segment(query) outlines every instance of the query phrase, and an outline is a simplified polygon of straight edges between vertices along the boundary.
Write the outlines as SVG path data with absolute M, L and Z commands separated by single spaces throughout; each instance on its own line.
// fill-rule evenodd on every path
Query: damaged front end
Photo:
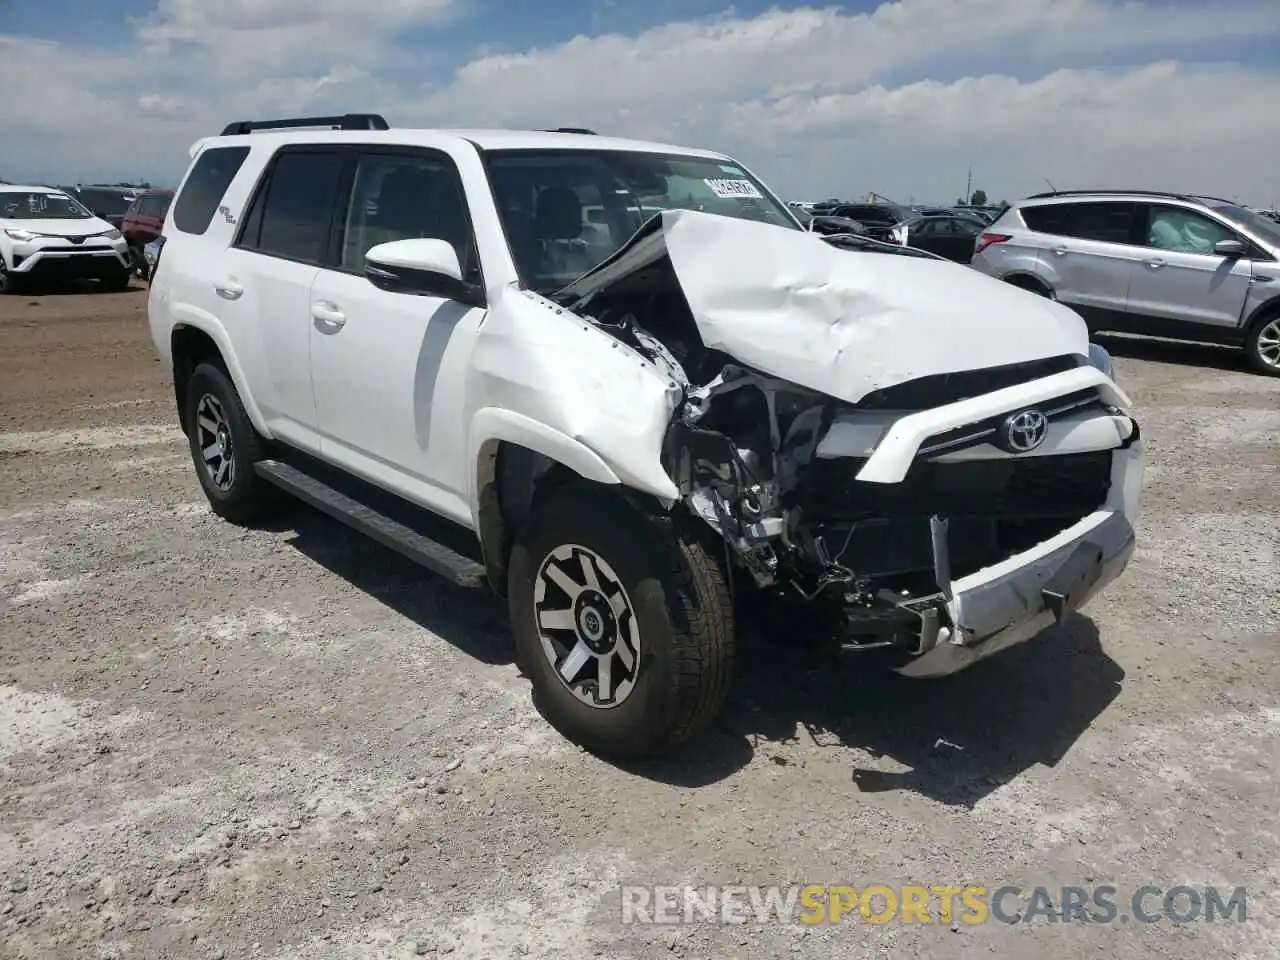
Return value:
M 556 296 L 560 303 L 643 354 L 682 390 L 660 456 L 686 510 L 722 538 L 730 562 L 807 626 L 819 625 L 849 650 L 895 648 L 911 659 L 901 672 L 924 676 L 951 672 L 981 656 L 1028 638 L 1076 609 L 1122 569 L 1131 551 L 1143 462 L 1137 425 L 1124 411 L 1128 398 L 1089 359 L 1088 348 L 1062 350 L 1061 328 L 1011 362 L 947 371 L 941 358 L 897 366 L 878 353 L 851 356 L 853 347 L 894 348 L 889 335 L 860 342 L 848 330 L 859 319 L 877 329 L 876 313 L 890 299 L 877 289 L 859 305 L 828 276 L 763 283 L 767 295 L 737 303 L 743 329 L 758 334 L 771 311 L 778 359 L 771 372 L 761 368 L 762 336 L 734 343 L 722 289 L 711 289 L 673 239 L 678 217 L 649 230 L 609 261 Z M 814 343 L 801 318 L 792 335 L 809 340 L 798 348 L 787 339 L 788 307 L 811 307 L 816 288 L 837 299 L 836 342 Z M 928 261 L 938 285 L 970 283 Z M 865 382 L 845 390 L 852 364 Z M 827 349 L 837 357 L 824 368 L 817 363 Z

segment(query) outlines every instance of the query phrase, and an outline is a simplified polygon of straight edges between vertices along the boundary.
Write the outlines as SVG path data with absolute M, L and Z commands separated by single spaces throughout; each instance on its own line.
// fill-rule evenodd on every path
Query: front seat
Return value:
M 580 275 L 593 267 L 596 263 L 581 239 L 583 224 L 582 204 L 575 190 L 560 186 L 553 186 L 543 189 L 537 196 L 534 215 L 534 233 L 543 250 L 543 272 L 559 275 L 565 274 Z

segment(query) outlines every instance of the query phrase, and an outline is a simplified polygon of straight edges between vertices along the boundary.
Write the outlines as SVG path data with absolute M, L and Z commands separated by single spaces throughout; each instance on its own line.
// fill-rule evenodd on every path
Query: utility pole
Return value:
M 972 172 L 972 167 L 970 163 L 968 173 L 966 189 L 964 196 L 964 201 L 966 205 L 969 204 L 972 197 L 972 183 L 973 179 Z

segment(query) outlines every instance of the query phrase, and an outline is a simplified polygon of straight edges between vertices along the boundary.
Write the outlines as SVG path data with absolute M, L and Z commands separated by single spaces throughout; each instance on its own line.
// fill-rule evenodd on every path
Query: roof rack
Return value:
M 1030 195 L 1025 199 L 1038 199 L 1058 197 L 1090 195 L 1129 195 L 1173 198 L 1185 201 L 1195 201 L 1197 196 L 1174 191 L 1162 191 L 1139 189 L 1130 190 L 1110 189 L 1097 189 L 1093 190 L 1077 189 L 1075 190 L 1061 190 L 1045 192 Z
M 239 121 L 228 124 L 222 131 L 221 136 L 241 135 L 263 130 L 324 127 L 342 130 L 389 130 L 389 124 L 380 114 L 349 113 L 345 115 L 290 118 L 265 121 Z
M 547 132 L 573 134 L 586 135 L 597 135 L 596 131 L 586 128 L 564 127 L 540 130 L 540 132 Z

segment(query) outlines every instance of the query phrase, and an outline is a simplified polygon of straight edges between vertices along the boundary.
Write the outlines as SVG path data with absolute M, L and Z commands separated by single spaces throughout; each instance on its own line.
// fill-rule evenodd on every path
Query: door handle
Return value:
M 1056 255 L 1061 256 L 1066 254 L 1070 251 L 1068 249 L 1065 245 L 1061 245 L 1054 248 L 1053 251 Z
M 1146 261 L 1146 265 L 1154 269 L 1157 269 L 1164 266 L 1166 262 L 1163 258 L 1154 258 Z
M 224 299 L 233 301 L 238 299 L 244 293 L 244 289 L 243 285 L 233 278 L 227 278 L 219 282 L 215 283 L 214 288 L 217 295 Z
M 345 323 L 347 319 L 334 303 L 327 301 L 314 301 L 311 307 L 311 313 L 314 319 L 330 327 L 341 328 Z

